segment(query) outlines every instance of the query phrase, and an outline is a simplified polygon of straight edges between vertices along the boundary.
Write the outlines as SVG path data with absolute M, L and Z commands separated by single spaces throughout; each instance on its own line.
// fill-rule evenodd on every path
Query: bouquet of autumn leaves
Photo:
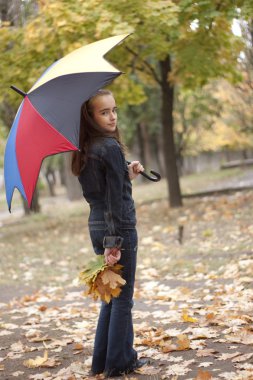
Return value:
M 92 296 L 94 300 L 100 299 L 105 302 L 109 303 L 113 297 L 118 297 L 121 292 L 121 287 L 127 282 L 121 277 L 123 265 L 117 264 L 111 266 L 107 265 L 104 260 L 104 255 L 97 255 L 97 258 L 89 263 L 79 275 L 79 282 L 88 286 L 87 294 Z

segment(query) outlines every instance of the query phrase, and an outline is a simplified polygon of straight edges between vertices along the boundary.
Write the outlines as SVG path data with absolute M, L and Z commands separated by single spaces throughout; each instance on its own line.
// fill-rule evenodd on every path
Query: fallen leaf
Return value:
M 210 367 L 208 366 L 213 365 L 213 362 L 203 362 L 199 364 L 198 367 Z
M 151 366 L 145 365 L 147 366 L 144 366 L 140 368 L 135 370 L 134 372 L 139 374 L 144 375 L 150 376 L 158 374 L 160 371 L 160 369 Z
M 183 334 L 181 334 L 177 336 L 177 350 L 179 351 L 184 350 L 188 350 L 190 347 L 190 341 L 187 335 Z
M 202 350 L 198 350 L 196 354 L 197 357 L 202 357 L 213 356 L 213 353 L 214 355 L 217 351 L 213 349 L 200 349 Z
M 217 360 L 225 360 L 234 358 L 242 353 L 238 352 L 235 352 L 233 353 L 223 353 L 221 356 L 217 357 Z
M 43 305 L 39 306 L 38 310 L 42 312 L 43 312 L 47 310 L 47 306 Z
M 38 356 L 34 359 L 29 359 L 24 361 L 23 363 L 25 367 L 31 368 L 35 368 L 39 367 L 48 360 L 48 353 L 46 350 L 43 357 Z
M 206 371 L 199 370 L 197 376 L 193 379 L 196 380 L 208 380 L 212 379 L 212 376 L 210 372 Z
M 188 322 L 195 323 L 199 321 L 195 318 L 189 316 L 187 312 L 188 311 L 183 311 L 182 318 L 184 322 Z
M 84 348 L 83 344 L 79 343 L 75 343 L 74 347 L 72 348 L 75 350 L 83 350 Z
M 24 374 L 24 372 L 22 371 L 15 371 L 17 372 L 13 372 L 12 375 L 14 377 L 18 377 Z
M 238 362 L 242 362 L 250 359 L 251 357 L 252 359 L 253 353 L 249 353 L 247 354 L 241 355 L 236 357 L 232 359 L 232 362 L 236 363 Z

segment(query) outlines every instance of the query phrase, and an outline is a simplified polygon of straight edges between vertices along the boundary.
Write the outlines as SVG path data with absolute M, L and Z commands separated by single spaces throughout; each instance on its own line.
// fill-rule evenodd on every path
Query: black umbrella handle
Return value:
M 151 181 L 156 182 L 160 181 L 161 179 L 161 175 L 158 173 L 152 170 L 150 171 L 153 175 L 152 177 L 143 171 L 140 172 L 140 174 Z M 127 161 L 126 161 L 128 165 L 132 163 L 131 162 Z

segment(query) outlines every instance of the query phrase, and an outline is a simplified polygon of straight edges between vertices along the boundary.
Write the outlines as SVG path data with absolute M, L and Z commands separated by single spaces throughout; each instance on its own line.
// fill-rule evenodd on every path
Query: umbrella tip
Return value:
M 26 93 L 19 89 L 15 86 L 12 85 L 9 87 L 24 97 L 27 95 Z

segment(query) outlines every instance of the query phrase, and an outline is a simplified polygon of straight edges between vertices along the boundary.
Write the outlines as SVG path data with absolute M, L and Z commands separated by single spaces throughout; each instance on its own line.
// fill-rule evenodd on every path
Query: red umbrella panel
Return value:
M 82 103 L 88 99 L 101 88 L 107 85 L 122 73 L 103 58 L 104 54 L 125 39 L 129 35 L 121 35 L 112 37 L 92 43 L 74 51 L 53 64 L 46 71 L 26 95 L 17 89 L 24 97 L 13 123 L 7 142 L 5 151 L 4 168 L 6 195 L 7 202 L 10 210 L 14 189 L 17 188 L 28 203 L 30 208 L 42 161 L 45 157 L 55 154 L 79 149 L 80 110 Z

